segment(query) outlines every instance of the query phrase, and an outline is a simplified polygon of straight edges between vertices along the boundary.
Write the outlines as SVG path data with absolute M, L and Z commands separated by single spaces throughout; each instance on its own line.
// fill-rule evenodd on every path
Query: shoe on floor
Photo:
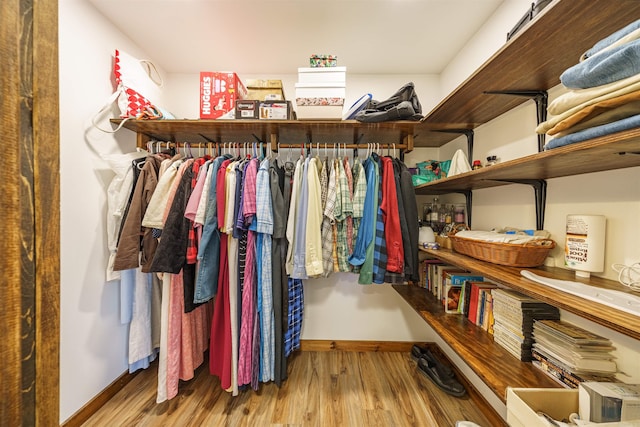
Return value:
M 418 345 L 413 345 L 411 352 L 411 356 L 413 360 L 417 362 L 420 358 L 424 358 L 428 360 L 431 364 L 437 364 L 441 365 L 443 371 L 450 377 L 454 377 L 455 375 L 454 371 L 447 365 L 441 362 L 431 351 L 431 350 L 425 347 L 421 347 Z
M 469 421 L 457 421 L 455 425 L 455 427 L 482 427 L 477 424 L 473 422 Z
M 448 376 L 444 370 L 442 364 L 429 362 L 429 360 L 425 358 L 420 358 L 417 363 L 418 371 L 429 378 L 433 383 L 446 393 L 456 397 L 460 397 L 465 395 L 466 391 L 463 385 L 454 378 Z

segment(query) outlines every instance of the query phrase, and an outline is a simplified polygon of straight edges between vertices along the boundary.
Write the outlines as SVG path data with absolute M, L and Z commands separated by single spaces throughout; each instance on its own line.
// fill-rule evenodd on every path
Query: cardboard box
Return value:
M 259 118 L 262 119 L 285 120 L 291 120 L 293 114 L 291 105 L 291 101 L 264 101 L 260 103 L 259 112 Z
M 569 420 L 572 414 L 579 414 L 579 391 L 575 389 L 529 388 L 517 388 L 507 387 L 507 398 L 506 402 L 507 410 L 507 424 L 511 427 L 548 427 L 552 425 L 537 413 L 543 413 L 556 420 Z M 627 427 L 640 425 L 636 422 L 618 422 L 596 423 L 585 421 L 580 421 L 580 426 L 599 427 Z
M 640 420 L 640 385 L 608 382 L 583 382 L 579 384 L 579 413 L 581 419 L 597 423 L 606 423 L 622 421 L 629 421 Z
M 262 101 L 268 100 L 286 100 L 283 88 L 283 85 L 281 80 L 246 79 L 247 95 L 247 99 Z
M 235 108 L 235 119 L 259 119 L 259 113 L 260 101 L 256 100 L 237 100 Z
M 247 99 L 247 90 L 237 75 L 232 72 L 200 72 L 200 119 L 216 119 L 230 111 L 234 111 L 236 99 Z

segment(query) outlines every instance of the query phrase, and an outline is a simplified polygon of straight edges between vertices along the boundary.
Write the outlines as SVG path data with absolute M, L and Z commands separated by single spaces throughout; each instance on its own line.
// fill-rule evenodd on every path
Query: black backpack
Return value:
M 421 105 L 418 99 L 413 82 L 410 82 L 406 84 L 390 97 L 383 101 L 370 100 L 366 108 L 356 114 L 355 119 L 362 122 L 378 122 L 398 120 L 418 120 L 423 119 Z

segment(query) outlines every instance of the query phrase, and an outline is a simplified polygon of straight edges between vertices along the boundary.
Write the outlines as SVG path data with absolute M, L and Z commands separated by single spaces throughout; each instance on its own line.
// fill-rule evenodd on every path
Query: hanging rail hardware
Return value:
M 485 91 L 484 94 L 499 94 L 517 96 L 532 98 L 536 102 L 537 118 L 537 125 L 547 120 L 547 113 L 548 95 L 547 91 L 541 90 L 508 90 L 504 91 Z M 545 134 L 537 134 L 538 142 L 538 152 L 544 151 L 545 138 Z

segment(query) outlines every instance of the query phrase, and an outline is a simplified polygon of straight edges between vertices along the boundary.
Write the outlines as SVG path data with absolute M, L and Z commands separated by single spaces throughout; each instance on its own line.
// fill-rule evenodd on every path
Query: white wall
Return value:
M 106 228 L 106 188 L 114 175 L 98 154 L 129 152 L 135 147 L 134 135 L 127 131 L 118 132 L 116 138 L 91 128 L 91 118 L 103 105 L 112 92 L 112 56 L 115 48 L 124 49 L 132 55 L 141 56 L 143 52 L 130 40 L 126 39 L 87 2 L 80 0 L 61 0 L 59 6 L 60 128 L 61 241 L 60 422 L 64 421 L 127 370 L 127 330 L 119 321 L 119 282 L 104 282 L 107 256 Z M 101 120 L 103 126 L 110 127 L 107 121 Z

